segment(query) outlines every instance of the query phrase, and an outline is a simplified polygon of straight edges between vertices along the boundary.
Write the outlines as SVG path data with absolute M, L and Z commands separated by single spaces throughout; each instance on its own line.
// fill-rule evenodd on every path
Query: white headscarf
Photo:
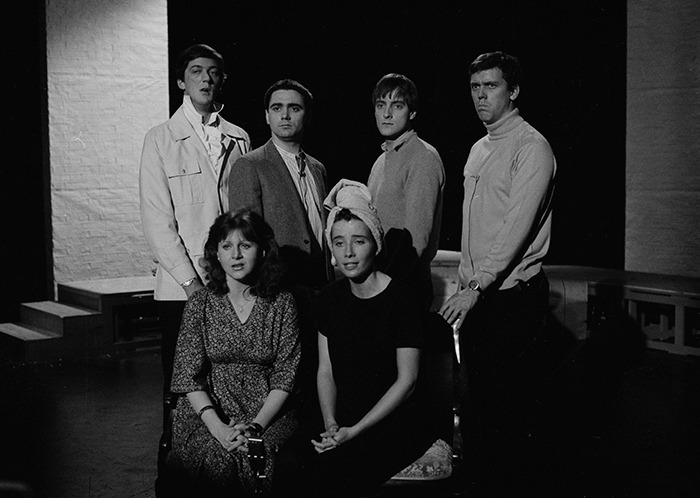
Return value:
M 367 225 L 375 240 L 377 247 L 377 255 L 383 247 L 383 230 L 376 209 L 372 203 L 371 195 L 367 187 L 362 183 L 346 179 L 341 179 L 333 188 L 324 201 L 324 207 L 330 210 L 327 220 L 327 224 L 325 232 L 327 244 L 331 247 L 331 231 L 336 216 L 341 209 L 347 209 L 361 220 Z

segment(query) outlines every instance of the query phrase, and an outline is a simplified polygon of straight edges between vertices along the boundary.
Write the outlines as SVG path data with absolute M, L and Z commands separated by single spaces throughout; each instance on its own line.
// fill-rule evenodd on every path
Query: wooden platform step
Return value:
M 104 312 L 111 312 L 110 308 L 124 304 L 131 304 L 138 300 L 152 301 L 155 282 L 155 277 L 149 276 L 133 276 L 129 277 L 118 277 L 95 280 L 66 282 L 57 284 L 58 300 L 63 303 L 70 304 Z
M 101 326 L 102 316 L 100 312 L 53 301 L 21 303 L 20 309 L 21 323 L 26 324 L 59 333 L 65 337 L 78 333 L 85 333 Z
M 0 356 L 3 360 L 26 361 L 40 361 L 60 358 L 64 356 L 66 350 L 61 334 L 37 327 L 12 323 L 0 323 Z

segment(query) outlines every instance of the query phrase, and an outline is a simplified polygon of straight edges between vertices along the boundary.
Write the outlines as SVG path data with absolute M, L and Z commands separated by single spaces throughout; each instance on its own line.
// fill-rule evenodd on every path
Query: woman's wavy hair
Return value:
M 281 283 L 284 276 L 284 266 L 279 256 L 279 248 L 272 229 L 259 214 L 249 210 L 243 210 L 236 213 L 226 213 L 219 216 L 211 227 L 204 248 L 204 256 L 200 263 L 207 275 L 207 286 L 218 295 L 226 294 L 229 290 L 226 280 L 226 274 L 217 257 L 219 243 L 227 238 L 232 231 L 239 230 L 245 239 L 256 244 L 262 252 L 263 256 L 257 263 L 253 274 L 254 282 L 250 289 L 252 294 L 262 297 L 269 298 L 276 296 L 281 288 Z

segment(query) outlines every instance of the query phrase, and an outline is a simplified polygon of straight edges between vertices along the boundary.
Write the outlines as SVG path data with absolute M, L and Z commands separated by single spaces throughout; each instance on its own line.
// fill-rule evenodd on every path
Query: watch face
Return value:
M 476 281 L 470 281 L 468 285 L 471 290 L 478 291 L 480 287 L 479 283 Z

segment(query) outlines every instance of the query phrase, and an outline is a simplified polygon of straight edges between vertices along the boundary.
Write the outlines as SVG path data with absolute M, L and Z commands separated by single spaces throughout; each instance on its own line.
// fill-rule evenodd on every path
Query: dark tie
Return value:
M 306 167 L 305 156 L 302 151 L 298 156 L 295 156 L 298 168 L 300 191 L 300 196 L 306 207 L 308 212 L 309 208 L 307 196 L 308 192 L 308 186 L 306 178 Z

